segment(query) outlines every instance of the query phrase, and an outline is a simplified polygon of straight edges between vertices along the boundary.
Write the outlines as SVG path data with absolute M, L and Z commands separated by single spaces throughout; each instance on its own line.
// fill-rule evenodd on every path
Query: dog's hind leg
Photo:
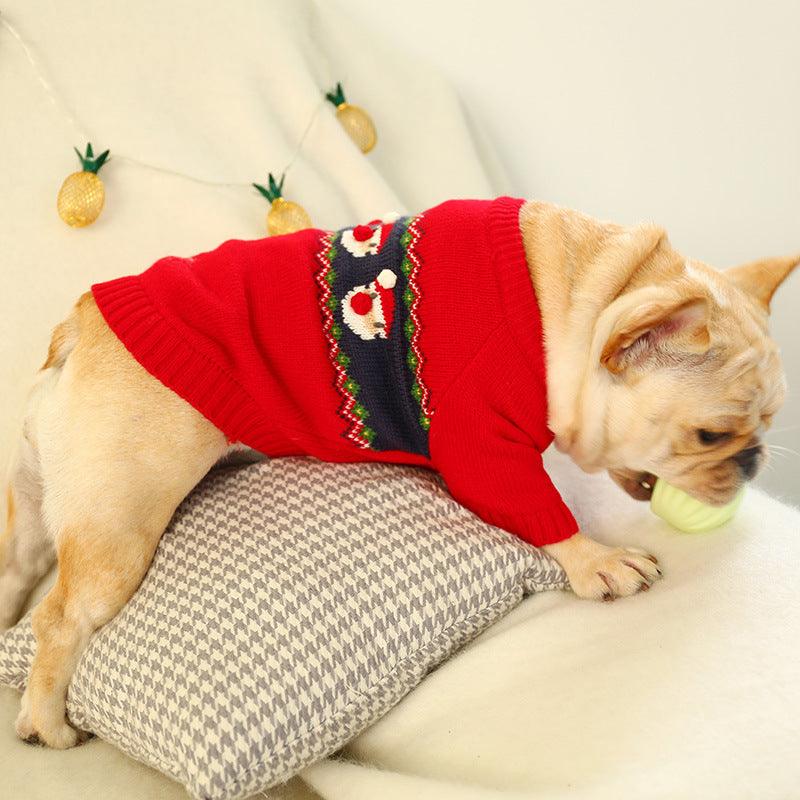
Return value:
M 56 557 L 53 539 L 46 527 L 42 514 L 42 484 L 38 452 L 36 444 L 39 409 L 42 401 L 57 383 L 60 366 L 54 365 L 43 368 L 28 400 L 22 434 L 10 472 L 5 492 L 6 520 L 5 530 L 0 539 L 0 632 L 16 622 L 32 590 L 54 562 Z
M 159 540 L 175 508 L 187 490 L 166 491 L 154 481 L 147 486 L 137 475 L 132 475 L 142 493 L 136 498 L 124 489 L 116 495 L 104 493 L 95 497 L 95 502 L 119 513 L 99 514 L 97 518 L 74 517 L 57 535 L 58 574 L 56 583 L 34 611 L 32 619 L 37 648 L 16 725 L 18 735 L 24 740 L 62 749 L 80 743 L 85 737 L 67 722 L 65 704 L 68 685 L 80 657 L 94 631 L 111 620 L 135 592 L 148 568 Z M 125 508 L 132 499 L 138 503 L 138 509 Z
M 42 510 L 49 530 L 53 530 L 58 560 L 58 573 L 55 585 L 34 611 L 32 620 L 37 649 L 16 726 L 19 737 L 61 749 L 77 744 L 83 736 L 67 722 L 65 703 L 68 684 L 92 632 L 112 619 L 133 594 L 148 568 L 160 538 L 178 504 L 228 448 L 225 436 L 188 404 L 152 377 L 132 358 L 106 326 L 91 298 L 79 305 L 80 338 L 62 369 L 55 389 L 42 402 L 39 417 L 39 452 L 43 487 Z
M 52 539 L 47 532 L 41 517 L 41 487 L 34 453 L 28 442 L 23 442 L 6 491 L 6 528 L 0 544 L 0 632 L 17 622 L 27 599 L 33 589 L 55 561 L 55 551 Z

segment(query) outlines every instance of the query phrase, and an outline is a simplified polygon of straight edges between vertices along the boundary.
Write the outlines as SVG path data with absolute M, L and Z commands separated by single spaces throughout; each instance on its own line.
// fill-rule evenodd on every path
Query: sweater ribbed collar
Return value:
M 519 217 L 524 200 L 510 197 L 500 197 L 491 203 L 489 210 L 488 233 L 494 260 L 494 274 L 498 281 L 498 289 L 508 321 L 510 335 L 522 349 L 527 362 L 546 385 L 546 372 L 544 346 L 544 335 L 540 312 L 526 258 Z

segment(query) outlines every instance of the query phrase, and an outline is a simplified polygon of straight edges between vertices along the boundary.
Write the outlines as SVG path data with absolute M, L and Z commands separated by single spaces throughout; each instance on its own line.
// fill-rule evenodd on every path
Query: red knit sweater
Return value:
M 415 216 L 331 232 L 310 229 L 286 236 L 226 243 L 214 251 L 191 258 L 163 258 L 143 273 L 92 286 L 94 297 L 109 326 L 138 361 L 153 375 L 199 410 L 230 438 L 271 456 L 310 455 L 330 462 L 383 461 L 427 466 L 439 471 L 454 498 L 485 520 L 539 546 L 572 536 L 578 526 L 543 469 L 541 454 L 553 440 L 547 426 L 546 385 L 541 320 L 528 270 L 519 226 L 520 200 L 501 198 L 494 201 L 450 201 Z

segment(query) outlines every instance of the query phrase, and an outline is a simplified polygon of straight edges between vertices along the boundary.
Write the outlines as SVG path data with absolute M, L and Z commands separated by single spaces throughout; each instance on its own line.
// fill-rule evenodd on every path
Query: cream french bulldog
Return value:
M 725 504 L 766 460 L 760 436 L 784 400 L 784 378 L 777 347 L 767 334 L 769 302 L 776 289 L 800 260 L 800 256 L 769 259 L 722 272 L 675 252 L 662 229 L 651 225 L 626 228 L 537 201 L 523 204 L 518 218 L 529 272 L 540 308 L 547 365 L 548 424 L 557 446 L 586 471 L 606 470 L 632 496 L 646 500 L 656 474 L 709 504 Z M 65 693 L 79 657 L 92 633 L 115 616 L 138 587 L 175 508 L 216 462 L 235 447 L 218 428 L 139 365 L 108 327 L 90 293 L 54 331 L 49 354 L 31 393 L 19 448 L 7 489 L 7 527 L 0 544 L 0 630 L 15 623 L 32 588 L 57 558 L 58 580 L 32 615 L 37 651 L 16 724 L 19 737 L 66 749 L 86 738 L 66 720 Z M 574 592 L 585 599 L 615 599 L 647 589 L 662 574 L 654 557 L 635 548 L 609 548 L 580 533 L 545 548 L 564 567 Z

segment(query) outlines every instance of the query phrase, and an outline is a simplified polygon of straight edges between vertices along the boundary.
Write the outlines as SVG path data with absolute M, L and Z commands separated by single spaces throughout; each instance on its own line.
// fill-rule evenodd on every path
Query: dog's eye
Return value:
M 706 445 L 716 444 L 727 440 L 731 438 L 732 434 L 728 432 L 711 431 L 706 429 L 697 429 L 697 436 L 700 442 Z

